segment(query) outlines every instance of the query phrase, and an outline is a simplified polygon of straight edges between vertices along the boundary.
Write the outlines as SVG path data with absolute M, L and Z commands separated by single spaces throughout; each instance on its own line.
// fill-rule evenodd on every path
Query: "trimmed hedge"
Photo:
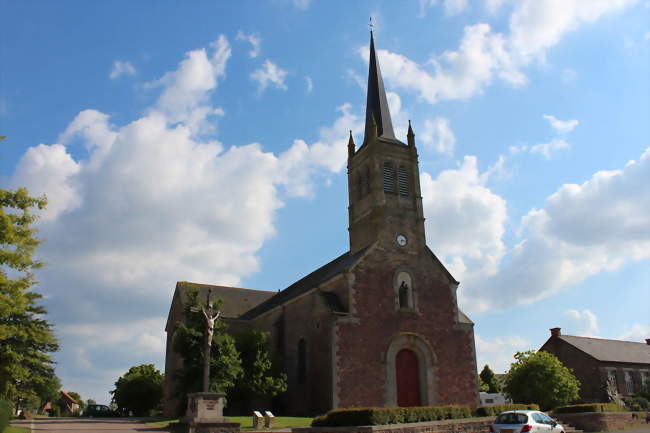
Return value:
M 4 400 L 0 400 L 0 432 L 3 432 L 9 424 L 12 416 L 12 407 L 9 402 Z
M 587 404 L 581 404 L 562 406 L 555 408 L 554 411 L 556 413 L 572 413 L 595 412 L 618 412 L 626 410 L 621 406 L 615 403 L 589 403 Z
M 322 416 L 317 417 L 313 420 L 311 425 L 316 427 L 325 426 L 332 427 L 347 426 L 380 425 L 406 423 L 452 419 L 468 418 L 472 416 L 472 412 L 470 408 L 466 406 L 448 405 L 450 406 L 410 407 L 382 408 L 354 408 L 333 410 Z
M 495 416 L 505 411 L 514 410 L 533 410 L 540 411 L 539 405 L 535 404 L 504 404 L 500 405 L 486 406 L 481 406 L 476 409 L 476 416 Z

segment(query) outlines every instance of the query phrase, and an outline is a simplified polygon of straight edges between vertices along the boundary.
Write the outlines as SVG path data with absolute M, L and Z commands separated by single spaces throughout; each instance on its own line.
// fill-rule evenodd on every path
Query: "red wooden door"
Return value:
M 411 406 L 421 406 L 420 391 L 419 364 L 417 356 L 413 351 L 406 349 L 401 349 L 396 356 L 396 371 L 397 393 L 397 400 L 398 406 L 406 407 Z

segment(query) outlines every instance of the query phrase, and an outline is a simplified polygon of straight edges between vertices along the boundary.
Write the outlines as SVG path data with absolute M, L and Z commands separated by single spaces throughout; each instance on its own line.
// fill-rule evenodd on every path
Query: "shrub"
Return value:
M 471 408 L 464 406 L 449 405 L 449 406 L 414 407 L 384 408 L 356 408 L 332 410 L 325 415 L 317 417 L 312 422 L 312 426 L 328 426 L 332 427 L 341 426 L 378 425 L 406 423 L 451 419 L 467 418 L 472 416 Z
M 12 407 L 9 402 L 4 400 L 0 400 L 0 432 L 4 431 L 4 430 L 9 424 L 12 414 Z
M 486 406 L 481 406 L 477 408 L 475 412 L 477 416 L 495 416 L 505 411 L 514 410 L 540 410 L 539 405 L 535 404 L 504 404 L 500 405 Z
M 628 408 L 632 411 L 639 411 L 646 410 L 649 408 L 649 404 L 648 399 L 641 396 L 633 396 L 631 397 L 624 397 L 624 401 Z
M 59 406 L 58 405 L 54 405 L 52 408 L 47 410 L 48 416 L 51 417 L 60 417 L 61 415 L 61 410 Z
M 581 404 L 562 406 L 555 408 L 554 413 L 572 413 L 595 412 L 618 412 L 626 410 L 621 406 L 615 403 L 589 403 L 587 404 Z

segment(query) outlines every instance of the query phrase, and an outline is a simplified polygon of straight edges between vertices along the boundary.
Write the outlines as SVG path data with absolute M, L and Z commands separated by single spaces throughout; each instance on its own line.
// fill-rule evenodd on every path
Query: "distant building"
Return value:
M 479 392 L 480 404 L 482 406 L 491 406 L 512 403 L 512 400 L 508 398 L 502 393 L 497 393 Z
M 222 316 L 231 329 L 255 329 L 269 332 L 274 355 L 281 359 L 288 378 L 288 391 L 282 398 L 280 410 L 284 414 L 311 415 L 342 407 L 379 406 L 417 406 L 455 404 L 478 406 L 473 322 L 458 307 L 456 292 L 459 284 L 426 244 L 418 159 L 414 133 L 409 124 L 406 144 L 395 136 L 372 35 L 370 45 L 365 134 L 362 146 L 356 147 L 351 133 L 348 144 L 349 250 L 281 291 L 275 293 L 219 286 L 198 285 L 203 299 L 209 289 L 224 301 Z M 165 414 L 172 416 L 178 408 L 179 401 L 173 390 L 174 373 L 182 368 L 182 360 L 173 349 L 174 332 L 183 318 L 187 289 L 192 283 L 179 282 L 176 287 L 166 327 L 167 347 L 165 374 Z M 303 245 L 308 250 L 319 246 Z
M 572 369 L 575 376 L 581 383 L 580 402 L 608 402 L 607 386 L 609 380 L 622 396 L 633 395 L 639 390 L 643 383 L 650 380 L 650 338 L 644 343 L 565 335 L 561 335 L 561 328 L 551 328 L 551 336 L 540 349 L 553 354 L 567 367 Z
M 60 391 L 60 397 L 58 403 L 61 408 L 61 412 L 67 412 L 72 413 L 79 409 L 80 407 L 79 403 L 66 392 L 64 391 Z

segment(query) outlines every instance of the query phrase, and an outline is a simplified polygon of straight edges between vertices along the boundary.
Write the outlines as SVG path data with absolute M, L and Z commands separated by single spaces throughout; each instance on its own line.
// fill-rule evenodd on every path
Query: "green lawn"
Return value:
M 308 417 L 276 417 L 273 422 L 273 429 L 282 429 L 296 427 L 308 426 L 311 424 L 312 418 Z M 249 431 L 253 430 L 252 423 L 252 416 L 229 416 L 228 419 L 232 422 L 241 423 L 241 431 Z M 165 428 L 169 426 L 169 424 L 177 422 L 177 418 L 172 420 L 168 420 L 148 423 L 144 424 L 149 427 L 158 428 Z M 258 430 L 264 430 L 263 428 Z
M 30 429 L 28 428 L 18 427 L 12 426 L 8 426 L 4 431 L 3 433 L 30 433 Z

